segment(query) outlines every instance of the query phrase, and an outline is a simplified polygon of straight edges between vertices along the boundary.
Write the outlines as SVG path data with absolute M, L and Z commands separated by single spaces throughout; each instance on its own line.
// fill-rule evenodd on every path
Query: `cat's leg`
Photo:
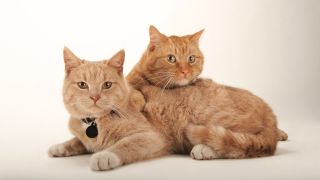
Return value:
M 83 154 L 89 153 L 88 152 L 82 143 L 78 138 L 75 137 L 70 140 L 63 143 L 57 144 L 50 147 L 48 151 L 48 155 L 51 157 L 64 157 Z
M 280 129 L 278 129 L 278 141 L 285 141 L 289 138 L 288 137 L 287 133 Z
M 255 157 L 272 155 L 275 150 L 277 142 L 277 133 L 275 127 L 275 132 L 267 129 L 258 134 L 249 134 L 233 132 L 224 128 L 220 126 L 211 126 L 189 125 L 186 129 L 186 135 L 190 142 L 195 145 L 191 151 L 191 155 L 194 159 L 203 160 L 207 159 L 228 158 L 240 158 Z
M 148 132 L 144 133 L 138 133 L 124 138 L 119 141 L 110 147 L 102 151 L 96 153 L 91 157 L 90 162 L 90 169 L 97 171 L 108 170 L 116 168 L 122 165 L 131 163 L 137 161 L 148 159 L 161 156 L 167 154 L 166 146 L 164 142 L 162 137 L 158 134 L 153 132 Z

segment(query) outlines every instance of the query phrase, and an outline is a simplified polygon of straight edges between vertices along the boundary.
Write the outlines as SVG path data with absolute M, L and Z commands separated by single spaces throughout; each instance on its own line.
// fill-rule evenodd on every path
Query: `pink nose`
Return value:
M 183 75 L 187 75 L 190 71 L 187 69 L 182 69 L 181 72 Z
M 96 96 L 90 96 L 90 100 L 91 98 L 94 102 L 95 104 L 101 97 L 98 95 L 94 95 Z

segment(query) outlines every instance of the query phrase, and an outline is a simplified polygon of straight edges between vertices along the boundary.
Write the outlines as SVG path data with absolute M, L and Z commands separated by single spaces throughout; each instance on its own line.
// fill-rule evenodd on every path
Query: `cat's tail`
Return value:
M 274 154 L 277 145 L 278 139 L 278 130 L 276 125 L 276 121 L 274 121 L 274 116 L 271 114 L 267 116 L 264 122 L 265 123 L 263 129 L 258 133 L 254 134 L 238 132 L 233 131 L 225 128 L 221 126 L 211 125 L 203 126 L 205 125 L 197 125 L 191 124 L 186 127 L 186 135 L 191 144 L 195 145 L 200 144 L 204 144 L 212 148 L 219 158 L 243 158 L 254 157 L 269 156 Z
M 288 138 L 288 134 L 282 130 L 280 129 L 278 129 L 278 141 L 286 141 Z

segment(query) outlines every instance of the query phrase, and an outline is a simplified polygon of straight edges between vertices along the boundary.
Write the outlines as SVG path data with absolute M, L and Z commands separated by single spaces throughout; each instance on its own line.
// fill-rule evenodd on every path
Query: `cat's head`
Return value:
M 93 62 L 82 60 L 72 53 L 69 49 L 65 47 L 63 52 L 65 65 L 65 74 L 66 72 L 64 83 L 63 94 L 64 104 L 71 115 L 75 117 L 99 117 L 109 112 L 113 109 L 117 109 L 121 104 L 126 102 L 129 94 L 129 89 L 123 75 L 123 66 L 125 55 L 124 50 L 120 51 L 109 60 Z
M 154 85 L 161 87 L 167 88 L 187 85 L 194 81 L 198 77 L 202 71 L 204 60 L 203 55 L 199 47 L 199 39 L 204 30 L 202 30 L 196 33 L 191 35 L 179 36 L 167 36 L 159 32 L 154 26 L 150 26 L 149 32 L 150 36 L 150 42 L 147 50 L 144 55 L 144 57 L 140 63 L 145 78 Z

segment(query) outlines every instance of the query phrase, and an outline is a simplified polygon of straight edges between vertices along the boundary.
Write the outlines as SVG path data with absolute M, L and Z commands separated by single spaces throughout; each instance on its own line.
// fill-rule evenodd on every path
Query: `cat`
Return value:
M 70 114 L 69 125 L 70 130 L 75 137 L 68 141 L 50 147 L 48 152 L 50 157 L 58 157 L 71 156 L 90 153 L 94 153 L 90 159 L 90 168 L 95 171 L 104 170 L 109 170 L 120 166 L 138 161 L 162 156 L 168 154 L 166 142 L 164 138 L 145 118 L 137 105 L 144 105 L 136 103 L 135 99 L 139 96 L 138 91 L 132 89 L 125 80 L 123 73 L 123 66 L 125 55 L 124 50 L 120 51 L 109 60 L 105 60 L 96 62 L 91 62 L 80 59 L 65 47 L 63 52 L 65 64 L 65 77 L 63 89 L 63 98 L 65 106 Z
M 128 82 L 135 88 L 142 92 L 147 102 L 144 108 L 144 113 L 148 120 L 165 136 L 171 147 L 171 152 L 180 153 L 190 153 L 194 159 L 239 158 L 266 156 L 274 154 L 278 140 L 287 140 L 287 134 L 279 129 L 278 131 L 276 118 L 269 106 L 258 97 L 248 91 L 218 84 L 210 80 L 199 78 L 204 64 L 204 57 L 199 47 L 199 40 L 203 30 L 191 35 L 180 36 L 172 36 L 168 37 L 157 30 L 154 26 L 149 26 L 150 42 L 141 59 L 127 77 Z

